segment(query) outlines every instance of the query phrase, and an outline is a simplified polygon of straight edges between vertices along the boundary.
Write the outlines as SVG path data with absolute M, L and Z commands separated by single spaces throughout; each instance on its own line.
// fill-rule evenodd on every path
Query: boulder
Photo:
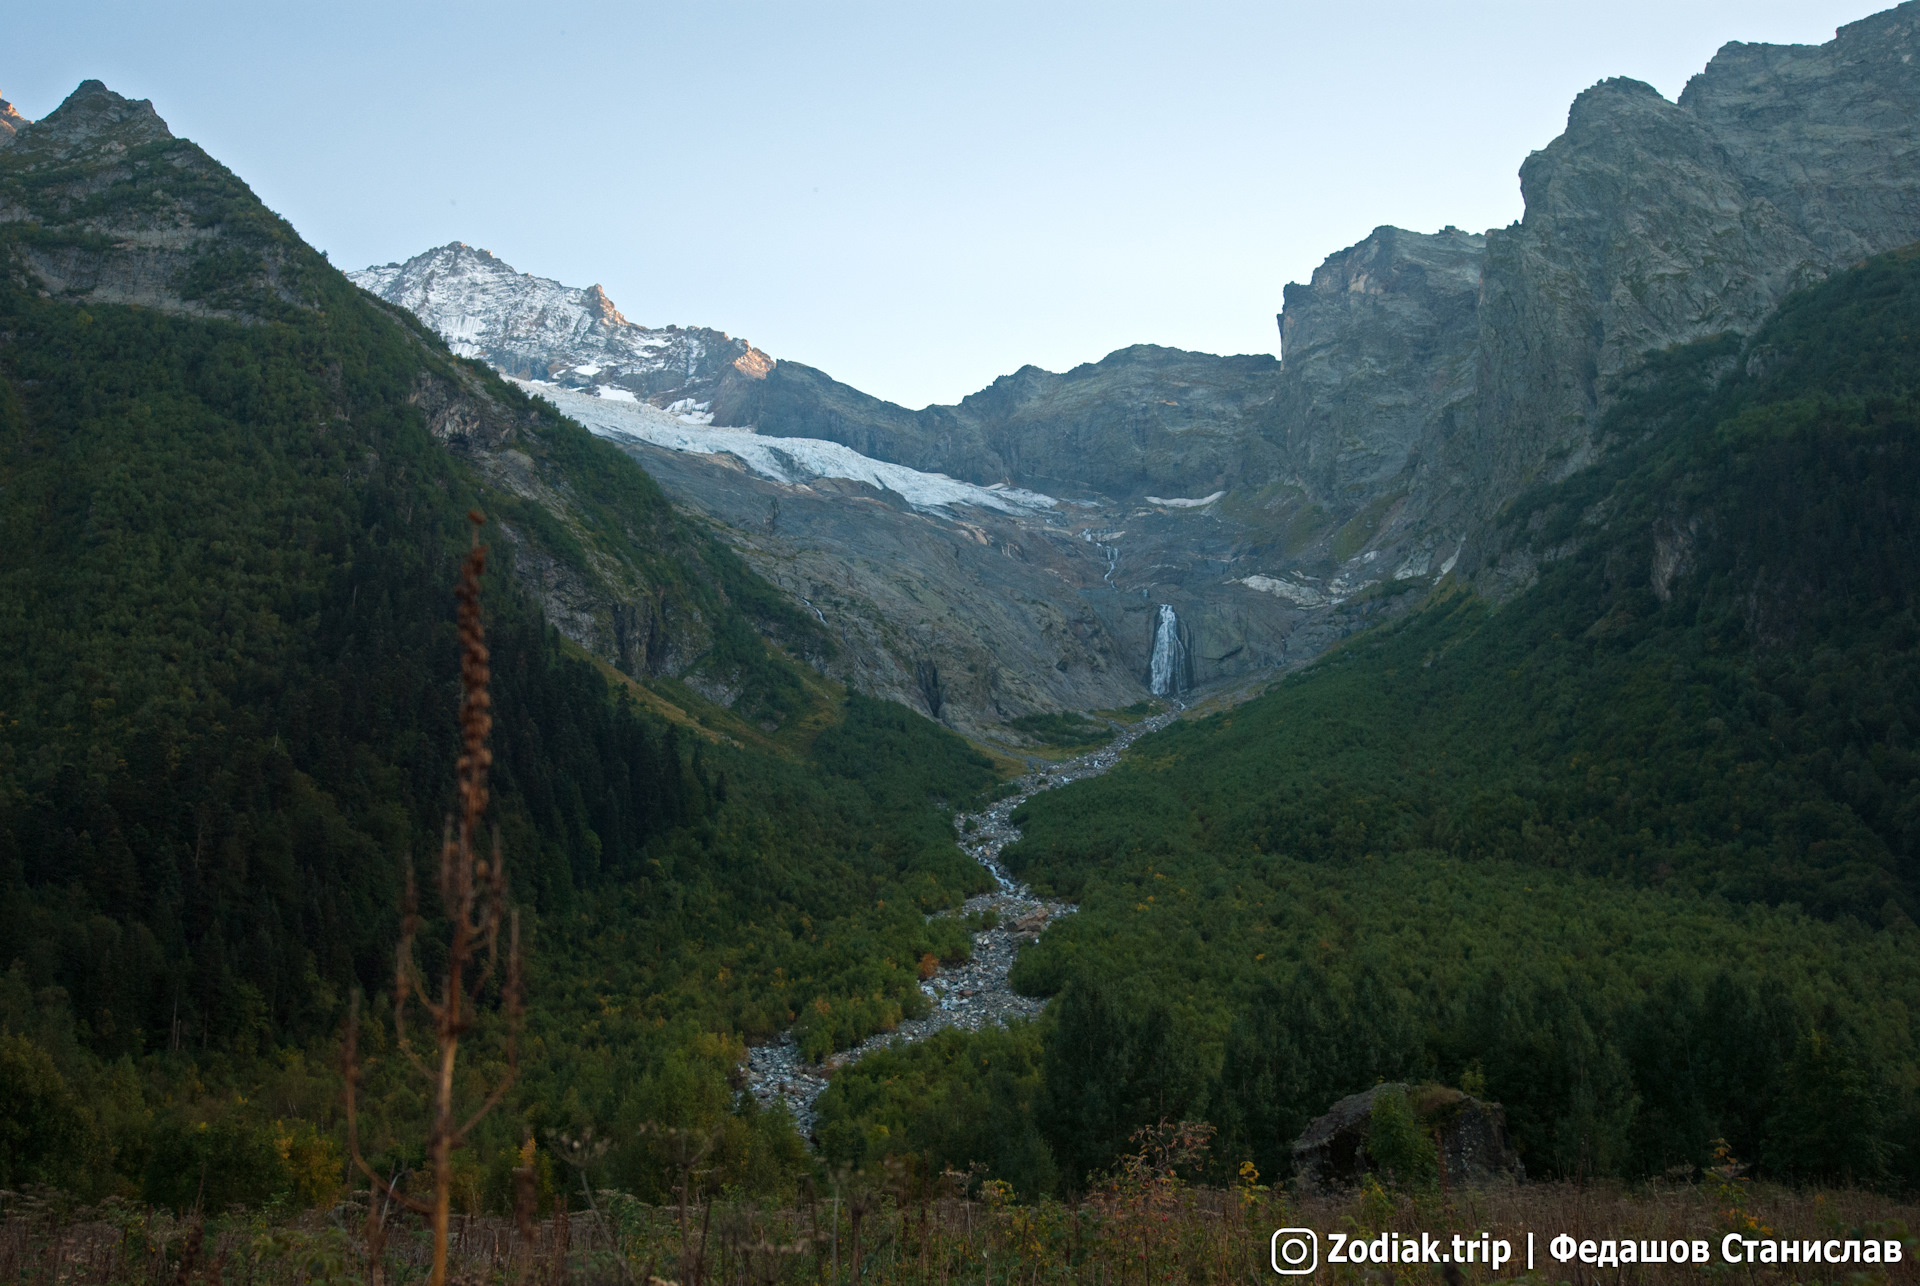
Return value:
M 1342 1099 L 1309 1125 L 1292 1147 L 1296 1180 L 1303 1188 L 1328 1190 L 1357 1185 L 1362 1175 L 1382 1168 L 1368 1152 L 1368 1136 L 1376 1118 L 1375 1105 L 1382 1095 L 1403 1094 L 1423 1132 L 1436 1140 L 1439 1179 L 1449 1186 L 1481 1187 L 1499 1183 L 1525 1181 L 1524 1166 L 1508 1140 L 1503 1108 L 1453 1088 L 1434 1084 L 1384 1083 Z
M 1035 940 L 1044 931 L 1051 914 L 1050 908 L 1042 906 L 1020 917 L 1010 925 L 1011 932 L 1018 940 Z

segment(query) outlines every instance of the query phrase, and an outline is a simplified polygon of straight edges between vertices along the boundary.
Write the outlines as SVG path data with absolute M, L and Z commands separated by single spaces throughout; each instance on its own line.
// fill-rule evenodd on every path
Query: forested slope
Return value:
M 210 1172 L 209 1204 L 299 1187 L 298 1132 L 325 1173 L 335 1089 L 330 1052 L 351 989 L 387 986 L 405 860 L 434 854 L 452 792 L 458 691 L 452 588 L 472 509 L 489 515 L 493 558 L 483 597 L 493 655 L 497 808 L 514 890 L 531 915 L 535 1061 L 524 1095 L 528 1123 L 572 1127 L 634 1115 L 741 1130 L 726 1081 L 742 1035 L 764 1036 L 795 1022 L 817 1052 L 858 1039 L 920 1005 L 918 957 L 966 950 L 922 915 L 984 885 L 985 874 L 955 850 L 936 802 L 964 802 L 994 779 L 983 758 L 917 715 L 839 692 L 794 658 L 832 648 L 817 626 L 671 507 L 635 462 L 471 363 L 345 280 L 228 172 L 150 113 L 92 85 L 0 154 L 0 1139 L 0 1184 L 46 1181 L 183 1202 Z M 555 584 L 635 637 L 619 669 L 562 636 L 547 613 Z M 377 1031 L 370 1095 L 375 1147 L 405 1163 L 407 1092 L 384 1078 Z M 482 1168 L 519 1145 L 519 1115 L 467 1162 Z
M 1909 250 L 1874 259 L 1789 299 L 1761 330 L 1655 354 L 1601 432 L 1609 448 L 1599 464 L 1509 506 L 1483 560 L 1480 597 L 1455 584 L 1400 621 L 1364 635 L 1251 704 L 1157 734 L 1110 775 L 1030 800 L 1007 863 L 1039 888 L 1082 903 L 1016 965 L 1016 985 L 1060 996 L 1044 1025 L 990 1051 L 921 1049 L 842 1084 L 828 1105 L 829 1131 L 847 1153 L 912 1145 L 964 1149 L 967 1121 L 1024 1121 L 1029 1143 L 995 1154 L 1017 1182 L 1073 1184 L 1117 1155 L 1130 1129 L 1163 1116 L 1204 1116 L 1222 1128 L 1220 1160 L 1285 1173 L 1291 1139 L 1334 1099 L 1386 1077 L 1439 1077 L 1503 1101 L 1530 1174 L 1652 1174 L 1708 1161 L 1716 1137 L 1775 1177 L 1909 1184 L 1920 1172 L 1920 1069 L 1912 1016 L 1920 1011 L 1920 620 L 1920 254 Z M 915 1114 L 915 1094 L 962 1104 L 935 1120 Z

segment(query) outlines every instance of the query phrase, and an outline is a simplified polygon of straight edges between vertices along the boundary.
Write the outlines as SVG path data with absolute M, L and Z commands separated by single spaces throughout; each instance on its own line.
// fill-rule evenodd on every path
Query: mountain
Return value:
M 1121 501 L 1215 490 L 1262 467 L 1243 458 L 1259 445 L 1247 431 L 1269 399 L 1279 363 L 1266 356 L 1223 358 L 1143 344 L 1060 375 L 1029 366 L 952 405 L 912 412 L 862 393 L 807 365 L 774 359 L 744 341 L 702 328 L 647 328 L 628 323 L 598 285 L 580 289 L 515 271 L 490 253 L 455 242 L 405 261 L 350 273 L 356 284 L 412 312 L 443 336 L 456 353 L 486 361 L 506 374 L 580 389 L 610 388 L 720 426 L 753 427 L 766 435 L 834 441 L 872 458 L 983 485 L 1002 483 L 1073 495 L 1090 490 Z
M 1148 495 L 1200 496 L 1270 472 L 1274 461 L 1259 434 L 1279 376 L 1279 363 L 1267 355 L 1222 357 L 1142 344 L 1058 375 L 1029 365 L 952 405 L 910 412 L 860 393 L 809 367 L 779 362 L 762 383 L 737 386 L 715 406 L 721 423 L 753 424 L 762 433 L 822 438 L 843 443 L 868 455 L 982 483 L 1003 482 L 1079 496 L 1088 492 L 1122 503 L 1143 501 Z
M 720 413 L 767 433 L 830 438 L 873 456 L 978 481 L 1001 481 L 1074 496 L 1083 488 L 1122 501 L 1290 485 L 1301 494 L 1281 506 L 1323 537 L 1376 504 L 1390 510 L 1357 547 L 1310 547 L 1254 570 L 1364 573 L 1356 558 L 1401 569 L 1411 554 L 1452 549 L 1534 479 L 1564 476 L 1592 457 L 1596 425 L 1649 352 L 1729 330 L 1747 334 L 1789 293 L 1857 260 L 1920 239 L 1920 5 L 1912 1 L 1845 27 L 1820 46 L 1726 45 L 1673 103 L 1642 82 L 1614 78 L 1585 91 L 1570 108 L 1565 133 L 1520 166 L 1524 218 L 1504 230 L 1423 234 L 1384 226 L 1284 292 L 1281 363 L 1134 347 L 1061 376 L 1027 368 L 952 406 L 912 412 L 863 396 L 808 369 L 775 370 Z
M 713 331 L 632 327 L 596 287 L 583 291 L 514 271 L 492 255 L 456 243 L 400 264 L 350 274 L 352 280 L 431 324 L 457 351 L 484 358 L 504 373 L 537 372 L 524 386 L 636 455 L 685 507 L 713 519 L 755 571 L 784 588 L 842 644 L 823 664 L 831 675 L 975 734 L 1019 742 L 1006 722 L 1038 712 L 1125 707 L 1148 695 L 1161 601 L 1192 619 L 1198 601 L 1239 598 L 1186 631 L 1193 663 L 1179 671 L 1176 690 L 1282 662 L 1295 603 L 1223 589 L 1214 573 L 1238 536 L 1213 532 L 1205 495 L 1129 498 L 1200 469 L 1211 484 L 1245 476 L 1250 424 L 1276 366 L 1270 357 L 1222 359 L 1141 345 L 1060 377 L 1030 368 L 953 407 L 913 415 L 865 396 L 805 366 L 775 360 Z M 1066 483 L 1061 496 L 1005 484 L 1006 463 L 1035 443 L 1057 443 L 1062 459 L 1022 477 Z M 950 440 L 967 433 L 978 458 L 942 473 L 916 467 L 929 439 Z M 632 357 L 650 360 L 669 343 L 732 359 L 682 365 L 687 379 L 674 383 Z M 883 442 L 870 418 L 859 432 L 820 399 L 892 417 Z M 1088 461 L 1108 460 L 1116 497 L 1088 486 Z M 604 639 L 570 629 L 569 637 L 626 668 Z M 1109 412 L 1116 402 L 1142 408 L 1118 426 Z M 747 415 L 772 415 L 784 431 L 739 422 Z
M 587 295 L 514 274 L 481 253 L 450 247 L 355 279 L 420 314 L 443 335 L 536 335 L 491 361 L 508 372 L 551 364 L 556 385 L 631 394 L 713 425 L 842 445 L 870 459 L 974 484 L 1023 488 L 1059 499 L 1052 508 L 988 520 L 990 549 L 1054 552 L 1039 569 L 965 557 L 966 544 L 866 510 L 856 523 L 845 510 L 686 456 L 648 459 L 678 501 L 717 519 L 755 568 L 819 610 L 837 634 L 862 640 L 835 673 L 979 734 L 1028 712 L 1113 705 L 1150 687 L 1161 605 L 1175 611 L 1186 662 L 1176 694 L 1297 664 L 1377 618 L 1403 610 L 1450 573 L 1500 596 L 1533 574 L 1518 562 L 1492 564 L 1492 520 L 1525 487 L 1580 470 L 1605 449 L 1597 428 L 1653 351 L 1726 331 L 1749 333 L 1786 294 L 1860 258 L 1920 239 L 1920 167 L 1913 164 L 1920 100 L 1920 6 L 1912 0 L 1812 46 L 1726 45 L 1674 104 L 1639 82 L 1610 79 L 1578 97 L 1564 133 L 1520 168 L 1525 217 L 1486 234 L 1378 229 L 1284 291 L 1281 362 L 1136 346 L 1059 375 L 1027 367 L 952 405 L 907 411 L 803 365 L 755 355 L 744 369 L 710 360 L 695 384 L 626 380 L 602 350 L 568 347 L 575 320 L 549 332 L 517 320 Z M 427 282 L 446 262 L 493 285 L 436 292 Z M 1051 600 L 1057 613 L 1006 606 Z
M 1063 374 L 1024 370 L 953 406 L 907 412 L 711 331 L 637 328 L 607 302 L 456 247 L 351 282 L 150 108 L 88 81 L 49 118 L 0 133 L 0 1137 L 0 1180 L 187 1204 L 333 1197 L 331 1041 L 350 993 L 385 985 L 408 855 L 432 852 L 455 753 L 450 585 L 475 510 L 487 515 L 498 823 L 535 952 L 527 1081 L 462 1162 L 474 1206 L 508 1206 L 520 1142 L 603 1122 L 613 1146 L 592 1175 L 657 1203 L 671 1198 L 669 1126 L 712 1138 L 713 1186 L 789 1198 L 811 1163 L 786 1119 L 735 1096 L 742 1042 L 792 1030 L 808 1049 L 843 1048 L 925 1009 L 921 968 L 967 953 L 972 924 L 940 915 L 990 878 L 954 846 L 948 807 L 995 788 L 988 759 L 924 717 L 835 683 L 835 673 L 974 732 L 1034 713 L 1295 670 L 1239 704 L 1148 738 L 1110 774 L 1029 800 L 1009 867 L 1078 908 L 1017 958 L 1013 983 L 1054 1002 L 1040 1022 L 886 1051 L 841 1071 L 818 1106 L 828 1162 L 871 1165 L 907 1153 L 962 1170 L 985 1157 L 1023 1191 L 1078 1187 L 1159 1120 L 1218 1124 L 1217 1179 L 1245 1158 L 1276 1179 L 1302 1120 L 1366 1084 L 1434 1078 L 1501 1101 L 1530 1174 L 1654 1179 L 1739 1156 L 1773 1179 L 1911 1187 L 1920 1150 L 1916 700 L 1916 301 L 1913 41 L 1920 8 L 1909 3 L 1809 48 L 1728 46 L 1677 102 L 1610 80 L 1576 101 L 1565 134 L 1523 166 L 1524 219 L 1484 235 L 1379 229 L 1285 294 L 1282 361 L 1132 348 Z M 371 1028 L 365 1130 L 383 1168 L 415 1164 L 390 1034 Z
M 1469 534 L 1466 568 L 1479 565 L 1476 539 L 1499 508 L 1536 480 L 1565 477 L 1595 458 L 1600 424 L 1651 352 L 1728 331 L 1749 334 L 1788 293 L 1868 256 L 1920 240 L 1920 66 L 1920 6 L 1910 2 L 1840 29 L 1833 41 L 1819 46 L 1726 45 L 1673 103 L 1642 82 L 1606 80 L 1575 100 L 1564 133 L 1520 167 L 1525 216 L 1515 225 L 1486 233 L 1478 305 L 1445 342 L 1400 367 L 1407 388 L 1427 387 L 1417 413 L 1429 427 L 1403 449 L 1360 421 L 1352 436 L 1404 461 L 1396 478 L 1367 492 L 1407 491 L 1405 502 L 1375 538 L 1380 545 L 1440 547 Z M 1373 320 L 1332 341 L 1338 360 L 1360 371 L 1368 346 L 1388 343 L 1395 327 Z M 1388 274 L 1377 279 L 1388 299 L 1406 292 L 1410 339 L 1429 329 L 1417 319 L 1431 288 L 1424 275 Z
M 89 80 L 43 121 L 17 124 L 0 154 L 0 1092 L 0 1180 L 217 1209 L 291 1192 L 321 1202 L 337 1189 L 335 1042 L 351 993 L 389 990 L 406 870 L 437 850 L 453 782 L 460 683 L 452 588 L 478 510 L 491 551 L 482 597 L 491 660 L 493 820 L 532 949 L 530 1046 L 541 1052 L 494 1133 L 476 1137 L 472 1161 L 509 1186 L 521 1128 L 640 1111 L 717 1131 L 730 1140 L 729 1183 L 779 1182 L 801 1147 L 785 1117 L 735 1115 L 728 1081 L 745 1040 L 796 1028 L 818 1047 L 843 1047 L 926 1008 L 918 961 L 967 955 L 966 925 L 928 916 L 986 887 L 990 877 L 953 845 L 948 811 L 995 783 L 989 762 L 937 724 L 825 682 L 810 663 L 836 651 L 817 618 L 757 577 L 702 522 L 682 516 L 631 458 L 347 281 L 229 171 L 139 103 Z M 409 1165 L 406 1086 L 378 1022 L 369 1029 L 366 1137 L 385 1166 Z M 648 1142 L 635 1133 L 610 1162 L 663 1198 Z M 473 1052 L 500 1055 L 483 1030 Z
M 407 260 L 350 274 L 352 281 L 425 320 L 459 356 L 476 358 L 513 377 L 557 382 L 570 387 L 610 387 L 695 416 L 707 412 L 714 399 L 734 382 L 761 380 L 772 366 L 771 359 L 743 341 L 706 329 L 646 328 L 626 320 L 598 284 L 581 290 L 516 272 L 494 256 L 456 242 Z
M 738 359 L 676 384 L 631 375 L 619 353 L 647 352 L 657 336 L 715 336 L 713 331 L 645 330 L 625 323 L 602 294 L 515 272 L 490 254 L 457 244 L 396 264 L 349 274 L 356 283 L 417 314 L 457 349 L 490 360 L 502 373 L 545 372 L 524 384 L 639 458 L 682 506 L 711 518 L 749 564 L 817 617 L 843 646 L 822 664 L 831 675 L 973 734 L 1020 743 L 1006 724 L 1030 713 L 1121 708 L 1150 695 L 1162 604 L 1176 611 L 1185 664 L 1169 669 L 1161 696 L 1298 661 L 1363 622 L 1380 606 L 1369 599 L 1347 606 L 1347 581 L 1335 576 L 1259 594 L 1223 575 L 1253 550 L 1300 537 L 1298 521 L 1268 513 L 1274 489 L 1234 490 L 1272 472 L 1272 453 L 1257 428 L 1269 412 L 1279 368 L 1270 357 L 1219 358 L 1141 345 L 1059 376 L 1030 367 L 952 406 L 911 413 L 732 340 Z M 573 631 L 568 636 L 625 667 L 604 641 Z

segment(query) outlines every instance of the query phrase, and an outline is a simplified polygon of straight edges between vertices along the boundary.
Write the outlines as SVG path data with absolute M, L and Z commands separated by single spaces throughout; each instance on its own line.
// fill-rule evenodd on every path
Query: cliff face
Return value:
M 1839 29 L 1834 41 L 1816 47 L 1729 43 L 1683 91 L 1678 105 L 1708 125 L 1747 192 L 1783 212 L 1830 261 L 1846 264 L 1872 253 L 1915 219 L 1916 127 L 1920 125 L 1920 69 L 1913 64 L 1920 47 L 1920 5 L 1908 4 Z
M 951 420 L 967 426 L 981 443 L 982 459 L 998 462 L 1006 478 L 1060 492 L 1092 491 L 1117 500 L 1140 501 L 1151 495 L 1192 498 L 1210 494 L 1271 475 L 1277 461 L 1259 430 L 1272 414 L 1280 373 L 1279 361 L 1268 355 L 1218 356 L 1138 344 L 1058 375 L 1029 366 L 971 395 L 951 410 Z
M 833 440 L 869 456 L 980 483 L 1006 482 L 1067 495 L 1091 491 L 1117 499 L 1203 495 L 1270 474 L 1278 460 L 1263 433 L 1279 382 L 1279 362 L 1267 355 L 1224 357 L 1138 344 L 1061 374 L 1027 366 L 953 405 L 912 411 L 866 395 L 807 366 L 782 362 L 757 386 L 738 382 L 715 406 L 716 424 L 753 425 L 763 434 Z
M 1288 286 L 1282 322 L 1284 358 L 1273 426 L 1284 475 L 1336 517 L 1380 510 L 1361 549 L 1401 568 L 1465 540 L 1468 567 L 1478 562 L 1476 532 L 1525 486 L 1564 477 L 1595 459 L 1597 422 L 1650 351 L 1728 331 L 1750 333 L 1785 295 L 1865 256 L 1920 240 L 1920 4 L 1910 3 L 1844 28 L 1824 46 L 1727 45 L 1674 103 L 1639 81 L 1608 79 L 1577 97 L 1563 134 L 1522 164 L 1523 220 L 1480 237 L 1449 231 L 1428 238 L 1388 227 L 1326 261 L 1307 286 Z
M 1920 169 L 1914 150 L 1920 115 L 1920 4 L 1911 3 L 1844 28 L 1823 46 L 1727 45 L 1673 104 L 1639 81 L 1608 80 L 1579 96 L 1564 134 L 1521 167 L 1526 213 L 1520 224 L 1489 234 L 1485 292 L 1480 311 L 1480 416 L 1460 461 L 1468 486 L 1455 501 L 1483 518 L 1530 481 L 1560 478 L 1593 458 L 1596 421 L 1648 351 L 1726 331 L 1750 332 L 1785 295 L 1863 257 L 1920 239 Z
M 1274 418 L 1287 468 L 1310 493 L 1328 504 L 1355 493 L 1370 495 L 1407 486 L 1422 462 L 1431 460 L 1471 406 L 1476 374 L 1479 299 L 1486 238 L 1451 228 L 1430 236 L 1383 226 L 1358 245 L 1329 257 L 1306 284 L 1288 284 L 1281 318 L 1283 365 Z

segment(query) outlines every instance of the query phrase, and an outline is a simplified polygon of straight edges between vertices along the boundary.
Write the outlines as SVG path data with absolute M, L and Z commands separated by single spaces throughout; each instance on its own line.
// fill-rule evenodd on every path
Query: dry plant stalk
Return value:
M 401 935 L 396 953 L 393 1015 L 398 1048 L 428 1085 L 434 1107 L 426 1146 L 434 1185 L 428 1201 L 401 1191 L 394 1179 L 385 1178 L 362 1156 L 357 1130 L 358 994 L 353 998 L 345 1044 L 345 1098 L 349 1145 L 353 1160 L 370 1182 L 369 1225 L 369 1250 L 380 1244 L 380 1207 L 387 1200 L 430 1219 L 433 1237 L 432 1286 L 445 1286 L 453 1152 L 464 1145 L 474 1127 L 502 1102 L 517 1078 L 517 1039 L 524 1016 L 518 912 L 508 909 L 503 855 L 496 828 L 489 858 L 477 855 L 475 841 L 489 802 L 490 667 L 480 610 L 480 583 L 489 550 L 478 542 L 484 516 L 469 512 L 474 534 L 457 586 L 462 694 L 459 716 L 463 742 L 456 769 L 460 811 L 446 819 L 438 878 L 441 907 L 448 921 L 447 963 L 436 988 L 419 968 L 414 949 L 421 925 L 411 865 L 407 871 Z M 475 1109 L 461 1119 L 455 1100 L 455 1078 L 460 1041 L 481 1014 L 483 993 L 502 965 L 501 928 L 507 936 L 498 1010 L 506 1021 L 506 1071 Z M 433 1049 L 426 1058 L 414 1047 L 407 1018 L 415 1005 L 432 1026 Z M 370 1277 L 378 1278 L 377 1252 L 370 1254 Z

